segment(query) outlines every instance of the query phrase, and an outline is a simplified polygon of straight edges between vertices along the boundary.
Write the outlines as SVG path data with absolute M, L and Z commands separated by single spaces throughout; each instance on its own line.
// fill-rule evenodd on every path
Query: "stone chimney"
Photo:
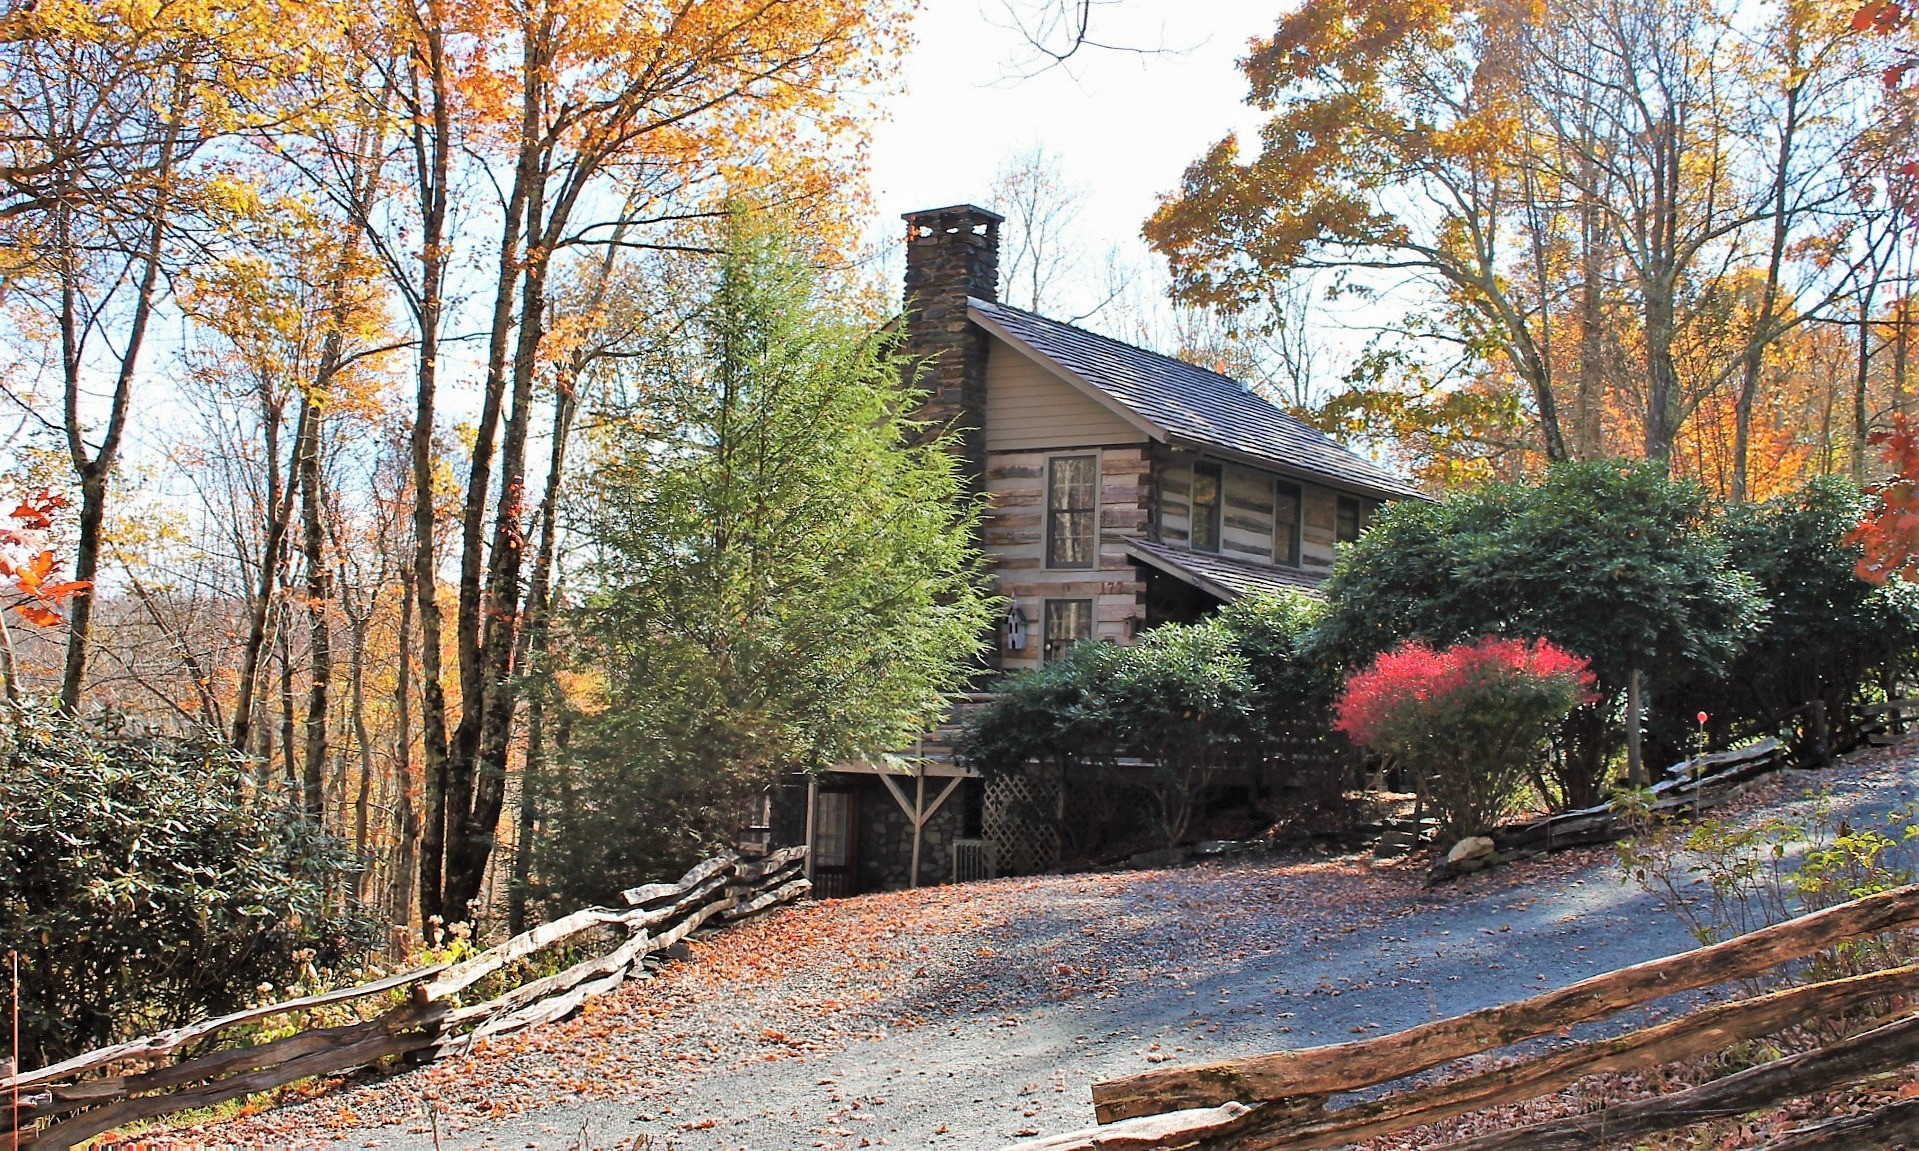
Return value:
M 905 288 L 906 337 L 903 350 L 927 397 L 917 416 L 938 427 L 957 431 L 968 481 L 974 491 L 983 490 L 986 459 L 984 430 L 988 334 L 967 321 L 967 297 L 997 301 L 999 215 L 971 204 L 906 213 L 903 218 L 908 225 Z

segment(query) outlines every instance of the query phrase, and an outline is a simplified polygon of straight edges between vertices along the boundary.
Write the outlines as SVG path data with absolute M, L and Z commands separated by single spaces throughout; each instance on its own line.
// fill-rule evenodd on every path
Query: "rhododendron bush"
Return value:
M 1336 706 L 1335 727 L 1361 746 L 1393 757 L 1412 774 L 1430 811 L 1441 821 L 1441 836 L 1456 838 L 1486 830 L 1519 798 L 1551 729 L 1575 707 L 1593 700 L 1594 677 L 1586 661 L 1544 640 L 1488 639 L 1437 649 L 1420 642 L 1401 643 L 1349 678 Z

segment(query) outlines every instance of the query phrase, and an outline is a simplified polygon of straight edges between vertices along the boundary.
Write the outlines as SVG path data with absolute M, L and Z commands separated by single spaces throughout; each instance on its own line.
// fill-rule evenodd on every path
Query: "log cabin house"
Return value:
M 968 204 L 907 214 L 904 351 L 927 393 L 921 418 L 955 431 L 968 480 L 989 499 L 980 543 L 1006 608 L 988 662 L 1002 672 L 1035 667 L 1072 644 L 1088 640 L 1126 644 L 1160 622 L 1192 622 L 1224 602 L 1263 592 L 1316 592 L 1341 541 L 1356 539 L 1374 509 L 1386 501 L 1420 496 L 1410 484 L 1338 444 L 1228 376 L 997 302 L 999 215 Z M 775 788 L 763 805 L 754 831 L 766 844 L 808 843 L 816 894 L 827 897 L 1046 868 L 1049 846 L 1018 810 L 1065 799 L 1020 793 L 1020 781 L 996 781 L 994 794 L 952 761 L 946 746 L 959 717 L 887 763 L 854 765 Z

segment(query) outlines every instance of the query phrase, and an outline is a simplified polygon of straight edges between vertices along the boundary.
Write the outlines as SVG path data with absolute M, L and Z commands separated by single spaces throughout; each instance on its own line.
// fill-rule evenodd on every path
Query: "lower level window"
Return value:
M 1066 652 L 1074 643 L 1092 637 L 1093 600 L 1087 599 L 1050 599 L 1045 601 L 1043 661 L 1049 662 Z

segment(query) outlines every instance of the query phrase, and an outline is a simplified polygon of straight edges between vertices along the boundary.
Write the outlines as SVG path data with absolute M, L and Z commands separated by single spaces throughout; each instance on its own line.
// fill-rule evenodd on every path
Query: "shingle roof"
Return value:
M 1186 582 L 1224 601 L 1257 594 L 1303 593 L 1318 598 L 1325 576 L 1297 569 L 1228 558 L 1213 553 L 1197 552 L 1138 539 L 1126 540 L 1127 551 L 1139 560 Z
M 1024 346 L 1068 372 L 1160 431 L 1161 437 L 1234 453 L 1291 473 L 1324 479 L 1335 485 L 1389 497 L 1417 497 L 1421 494 L 1404 480 L 1365 460 L 1229 377 L 1010 306 L 974 298 L 969 301 L 975 321 Z

